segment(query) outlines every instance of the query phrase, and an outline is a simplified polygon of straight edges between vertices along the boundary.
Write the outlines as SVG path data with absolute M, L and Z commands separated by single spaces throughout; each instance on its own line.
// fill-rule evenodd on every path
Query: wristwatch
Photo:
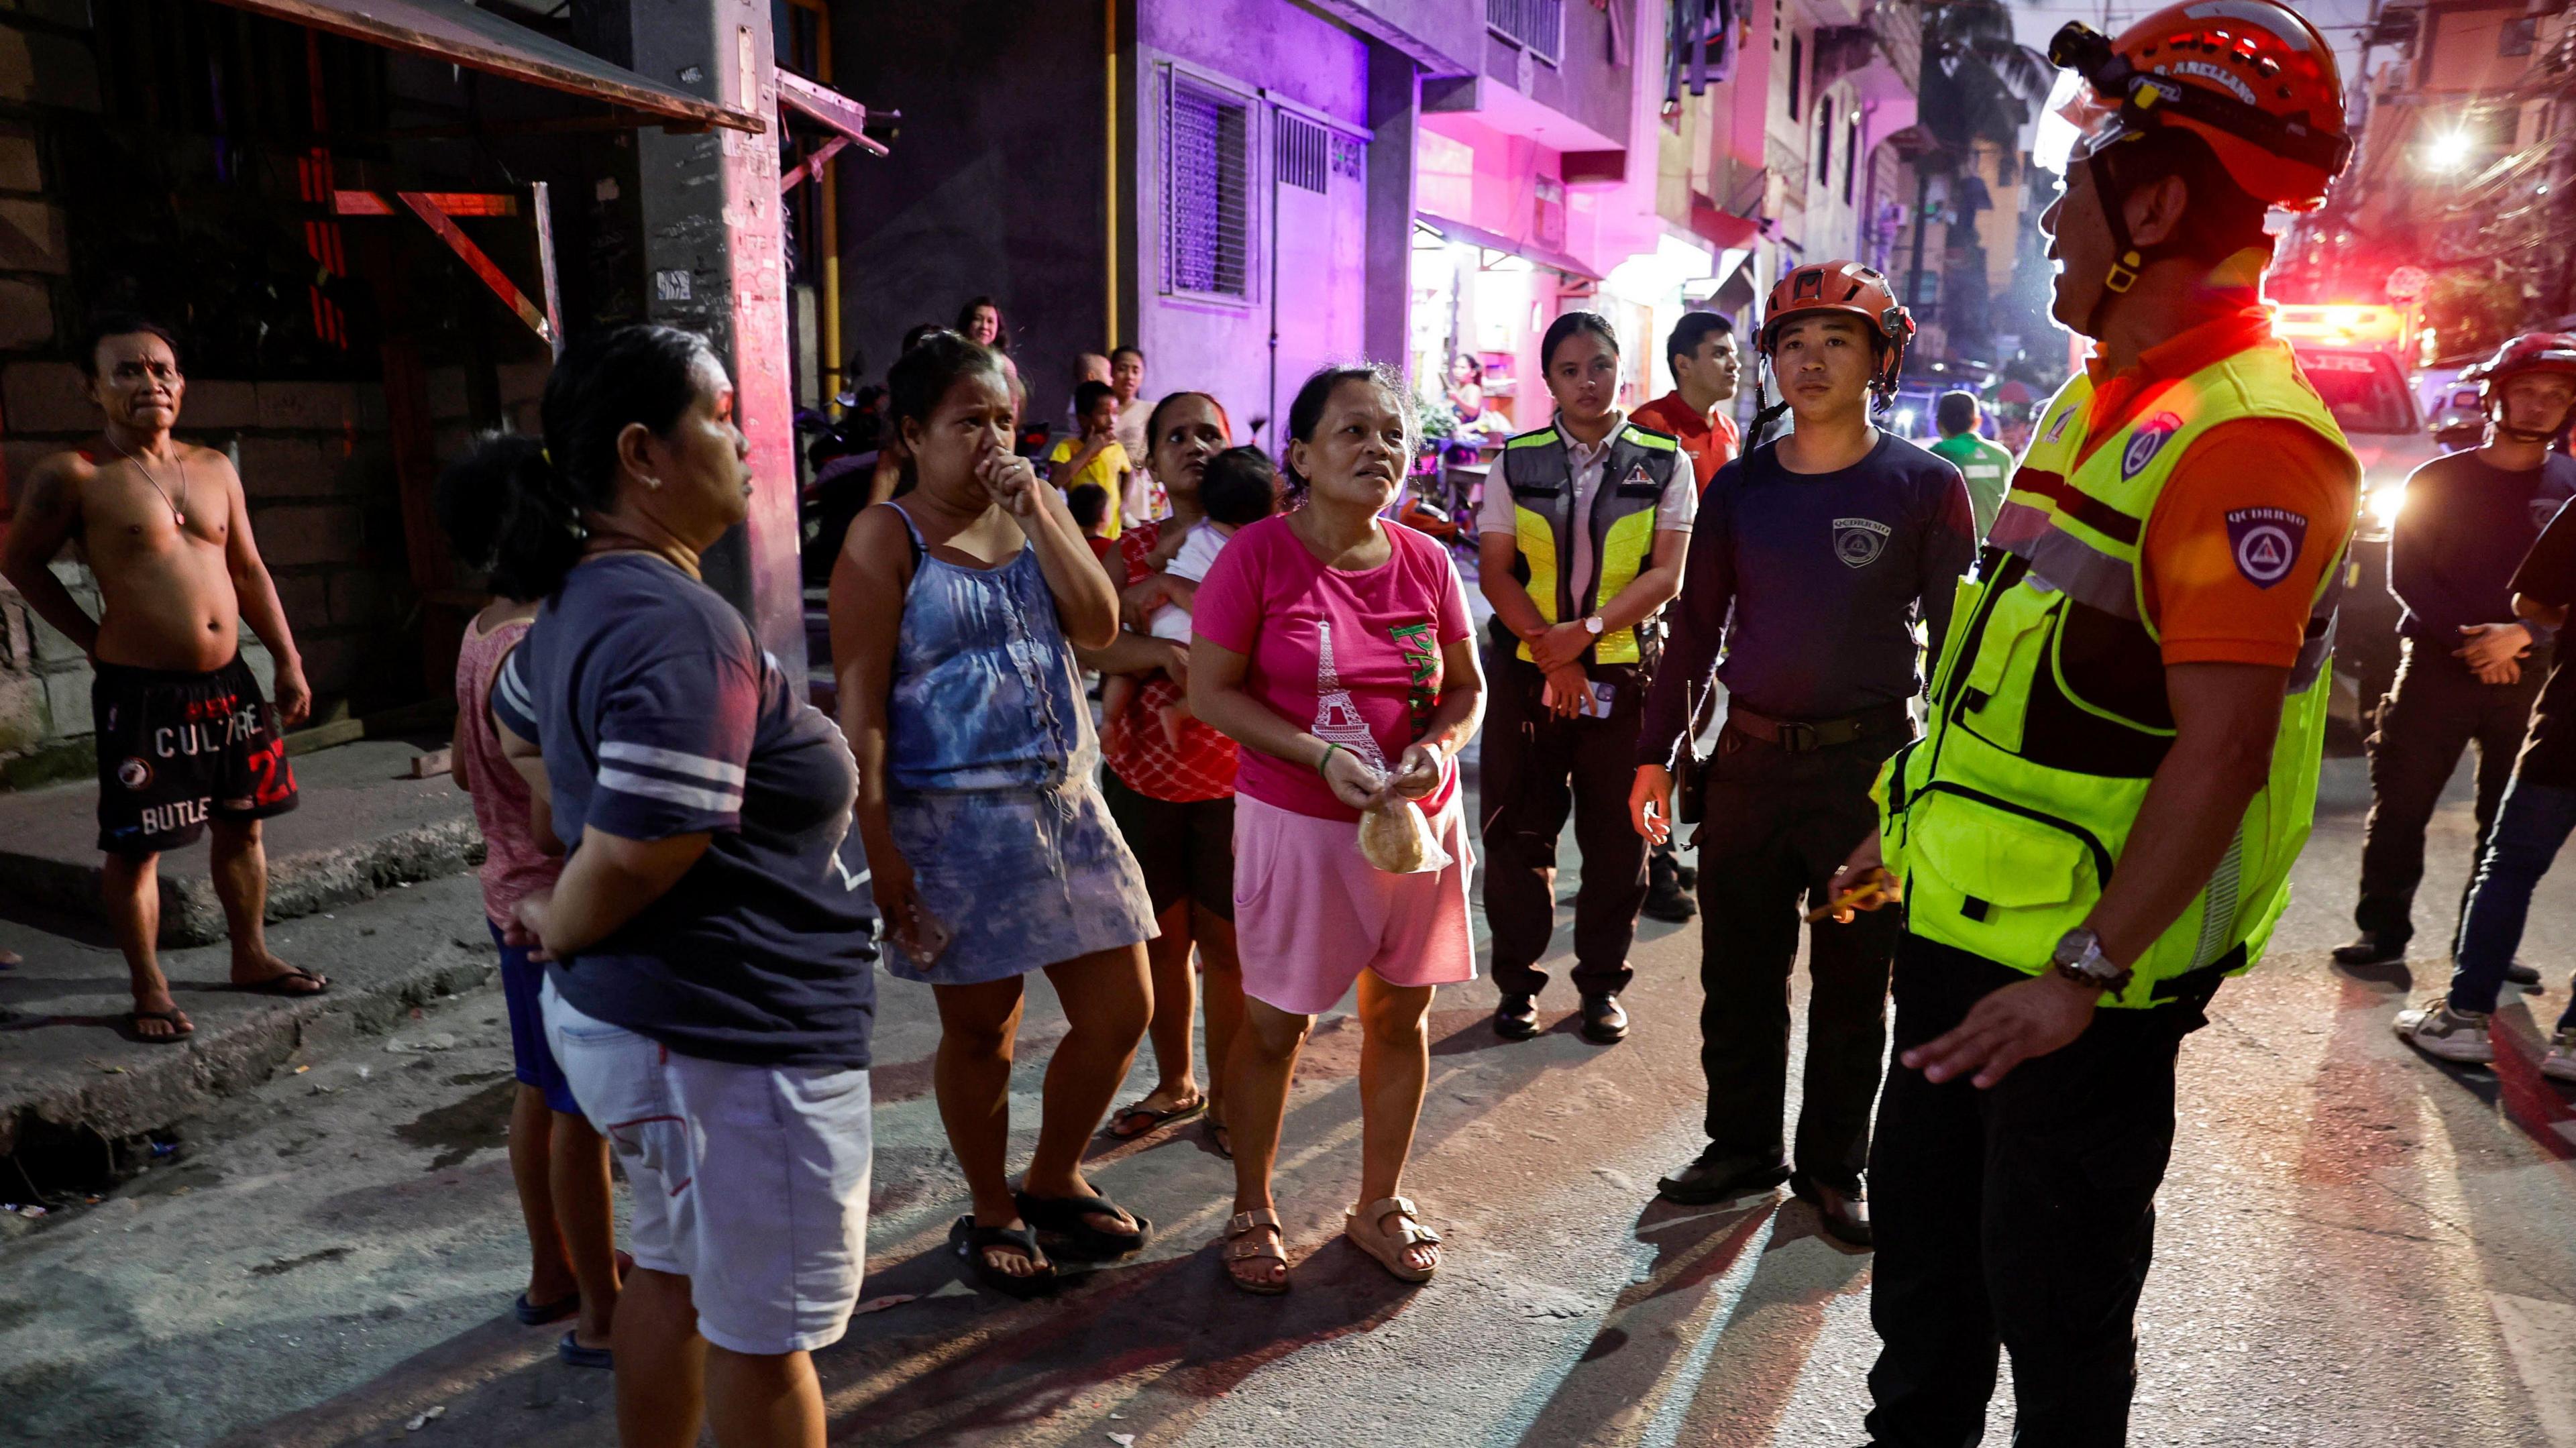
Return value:
M 2115 995 L 2125 990 L 2132 980 L 2133 971 L 2115 965 L 2104 955 L 2098 935 L 2090 927 L 2078 926 L 2061 937 L 2052 953 L 2052 967 L 2056 974 L 2076 984 Z
M 1597 638 L 1605 631 L 1605 622 L 1597 613 L 1583 618 L 1582 623 L 1587 633 Z

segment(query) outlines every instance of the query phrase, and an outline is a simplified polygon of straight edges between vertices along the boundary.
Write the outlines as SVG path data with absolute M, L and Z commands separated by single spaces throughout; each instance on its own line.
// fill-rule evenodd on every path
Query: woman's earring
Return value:
M 658 490 L 662 485 L 662 481 L 657 477 L 646 476 L 640 479 L 649 489 Z

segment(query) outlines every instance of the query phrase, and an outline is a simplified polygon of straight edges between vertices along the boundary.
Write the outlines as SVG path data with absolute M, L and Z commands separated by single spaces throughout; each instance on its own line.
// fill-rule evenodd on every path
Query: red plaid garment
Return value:
M 1182 747 L 1176 752 L 1167 740 L 1158 712 L 1164 705 L 1182 700 L 1184 690 L 1160 672 L 1144 677 L 1132 708 L 1121 717 L 1105 721 L 1101 741 L 1105 761 L 1122 782 L 1146 797 L 1176 804 L 1228 798 L 1234 794 L 1239 749 L 1232 740 L 1195 718 L 1182 723 Z M 1159 543 L 1159 524 L 1145 523 L 1123 530 L 1115 545 L 1126 565 L 1128 587 L 1151 575 L 1145 558 Z

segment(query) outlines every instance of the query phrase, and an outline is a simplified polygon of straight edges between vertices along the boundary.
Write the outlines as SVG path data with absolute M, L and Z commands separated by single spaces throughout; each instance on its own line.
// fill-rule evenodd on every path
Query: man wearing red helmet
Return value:
M 2472 867 L 2486 845 L 2541 685 L 2541 669 L 2522 660 L 2555 636 L 2544 624 L 2514 617 L 2509 582 L 2541 531 L 2576 489 L 2576 460 L 2548 450 L 2576 402 L 2576 338 L 2534 333 L 2511 340 L 2479 370 L 2480 398 L 2488 419 L 2483 446 L 2427 462 L 2411 475 L 2389 538 L 2388 588 L 2401 603 L 2404 661 L 2369 742 L 2373 806 L 2367 822 L 2355 919 L 2361 934 L 2333 953 L 2347 967 L 2402 960 L 2413 932 L 2410 907 L 2423 874 L 2426 827 L 2468 744 L 2479 750 Z M 2484 1023 L 2453 1015 L 2438 1001 L 2402 1016 L 2400 1029 L 2432 1053 L 2485 1047 Z M 2538 972 L 2515 965 L 2512 979 L 2537 984 Z
M 2174 1135 L 2177 1050 L 2222 980 L 2258 959 L 2286 902 L 2288 877 L 2313 821 L 2341 565 L 2356 508 L 2359 465 L 2260 304 L 2267 208 L 2314 209 L 2350 155 L 2330 42 L 2273 0 L 2197 0 L 2151 14 L 2113 40 L 2070 24 L 2050 52 L 2072 75 L 2065 190 L 2042 220 L 2057 265 L 2053 315 L 2096 341 L 2095 355 L 2044 411 L 1940 652 L 1926 733 L 1881 778 L 1882 828 L 1838 873 L 1837 891 L 1902 892 L 1906 918 L 1894 965 L 1895 1049 L 1870 1165 L 1878 1241 L 1871 1312 L 1884 1347 L 1871 1373 L 1871 1438 L 1881 1445 L 1959 1445 L 1982 1437 L 2001 1347 L 2012 1352 L 2017 1442 L 2039 1448 L 2122 1444 L 2136 1378 L 2134 1312 L 2152 1257 L 2155 1201 Z
M 1894 917 L 1813 931 L 1808 1044 L 1793 1174 L 1783 1143 L 1790 1032 L 1789 977 L 1797 952 L 1802 902 L 1826 905 L 1825 884 L 1854 842 L 1876 827 L 1869 790 L 1882 762 L 1913 735 L 1907 704 L 1922 688 L 1918 622 L 1939 638 L 1977 537 L 1969 497 L 1953 465 L 1871 424 L 1872 404 L 1890 399 L 1914 325 L 1879 273 L 1852 261 L 1798 267 L 1772 289 L 1756 342 L 1796 420 L 1795 431 L 1718 469 L 1703 498 L 1666 660 L 1647 702 L 1629 805 L 1636 830 L 1652 842 L 1669 838 L 1675 758 L 1714 673 L 1727 686 L 1726 722 L 1701 784 L 1699 846 L 1707 1149 L 1659 1187 L 1669 1201 L 1709 1203 L 1788 1180 L 1834 1238 L 1858 1247 L 1872 1241 L 1861 1183 L 1885 1043 L 1885 1000 Z

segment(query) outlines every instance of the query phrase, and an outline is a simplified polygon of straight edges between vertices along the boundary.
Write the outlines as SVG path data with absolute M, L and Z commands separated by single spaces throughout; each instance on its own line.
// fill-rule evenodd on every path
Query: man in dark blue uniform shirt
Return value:
M 1956 467 L 1871 425 L 1871 401 L 1891 393 L 1913 325 L 1875 271 L 1847 261 L 1793 271 L 1771 293 L 1758 342 L 1797 421 L 1793 432 L 1720 469 L 1704 496 L 1669 646 L 1646 707 L 1630 807 L 1639 833 L 1658 840 L 1671 820 L 1671 765 L 1713 671 L 1727 689 L 1727 718 L 1708 769 L 1699 837 L 1708 1148 L 1660 1188 L 1668 1200 L 1703 1204 L 1789 1179 L 1837 1239 L 1863 1247 L 1871 1241 L 1861 1182 L 1885 1042 L 1885 996 L 1899 920 L 1892 911 L 1818 929 L 1811 940 L 1808 1052 L 1794 1176 L 1783 1148 L 1791 972 L 1803 899 L 1824 905 L 1826 884 L 1851 849 L 1879 826 L 1869 791 L 1884 760 L 1914 735 L 1906 704 L 1922 687 L 1918 621 L 1939 640 L 1977 537 L 1968 492 Z
M 2553 640 L 2555 630 L 2513 614 L 2509 581 L 2545 525 L 2576 490 L 2576 460 L 2548 451 L 2576 399 L 2576 338 L 2534 333 L 2510 341 L 2481 369 L 2480 394 L 2488 419 L 2484 445 L 2427 462 L 2412 475 L 2389 545 L 2389 588 L 2401 603 L 2404 660 L 2369 745 L 2373 801 L 2363 851 L 2355 940 L 2334 950 L 2335 961 L 2355 967 L 2402 960 L 2412 936 L 2411 906 L 2424 872 L 2425 831 L 2443 790 L 2472 740 L 2480 751 L 2476 795 L 2477 851 L 2484 848 L 2541 684 L 2543 661 L 2527 657 Z M 2516 965 L 2513 980 L 2536 983 L 2537 973 Z M 2456 914 L 2444 937 L 2456 935 Z

